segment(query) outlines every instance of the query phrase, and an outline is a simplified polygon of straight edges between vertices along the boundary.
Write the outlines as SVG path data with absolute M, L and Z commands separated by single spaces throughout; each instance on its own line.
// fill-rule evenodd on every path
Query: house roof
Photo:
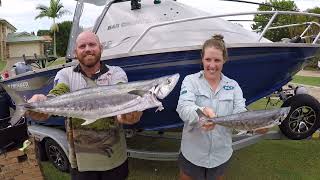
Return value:
M 25 42 L 41 41 L 45 41 L 42 37 L 31 34 L 27 32 L 19 32 L 17 33 L 9 33 L 7 36 L 7 41 L 8 43 Z
M 9 28 L 14 30 L 15 32 L 17 30 L 14 26 L 4 19 L 0 18 L 0 23 L 2 23 L 7 24 L 7 25 Z

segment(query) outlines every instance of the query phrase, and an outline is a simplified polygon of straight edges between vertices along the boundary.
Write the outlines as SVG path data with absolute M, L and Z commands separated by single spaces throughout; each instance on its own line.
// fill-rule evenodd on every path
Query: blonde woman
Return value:
M 180 180 L 206 180 L 223 179 L 224 172 L 233 153 L 232 146 L 232 137 L 231 129 L 209 122 L 200 122 L 196 110 L 199 109 L 208 117 L 223 116 L 246 111 L 245 102 L 241 88 L 236 81 L 227 77 L 222 73 L 223 65 L 228 60 L 227 50 L 222 35 L 215 35 L 204 43 L 202 50 L 202 60 L 203 70 L 197 73 L 186 76 L 182 83 L 180 95 L 177 108 L 177 111 L 180 117 L 184 122 L 184 126 L 181 144 L 181 153 L 179 157 L 180 176 Z

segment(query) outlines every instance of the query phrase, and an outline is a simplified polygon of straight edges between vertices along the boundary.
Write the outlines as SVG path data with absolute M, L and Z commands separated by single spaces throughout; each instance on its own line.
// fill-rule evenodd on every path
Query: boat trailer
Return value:
M 49 137 L 53 139 L 63 150 L 64 154 L 68 155 L 68 148 L 67 139 L 63 130 L 39 125 L 32 125 L 28 127 L 29 132 L 34 136 L 36 140 L 38 145 L 44 140 Z M 233 135 L 233 141 L 232 146 L 235 151 L 249 146 L 254 144 L 264 139 L 277 140 L 288 139 L 279 131 L 270 131 L 265 134 L 243 135 Z M 170 152 L 150 151 L 134 149 L 129 146 L 127 151 L 128 157 L 147 160 L 166 161 L 176 161 L 180 152 L 180 150 Z M 159 133 L 161 134 L 154 134 L 150 135 L 145 133 L 137 133 L 131 138 L 135 138 L 138 136 L 142 136 L 146 137 L 155 138 L 170 139 L 176 141 L 176 143 L 180 144 L 181 136 L 181 132 L 172 135 L 166 134 Z M 37 149 L 43 149 L 41 147 Z M 42 157 L 41 153 L 39 157 Z

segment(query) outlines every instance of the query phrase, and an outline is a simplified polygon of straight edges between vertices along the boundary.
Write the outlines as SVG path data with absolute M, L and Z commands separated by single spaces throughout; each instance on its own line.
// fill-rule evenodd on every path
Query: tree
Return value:
M 307 12 L 312 13 L 320 14 L 320 7 L 314 7 L 316 8 L 308 9 L 307 8 Z
M 65 56 L 66 54 L 67 49 L 68 45 L 69 36 L 71 31 L 72 25 L 72 21 L 65 21 L 61 23 L 58 23 L 59 31 L 58 30 L 56 37 L 57 35 L 57 54 L 60 56 Z
M 294 1 L 288 0 L 271 0 L 269 2 L 265 2 L 273 6 L 259 5 L 258 11 L 298 11 L 298 9 Z M 283 28 L 279 29 L 266 31 L 265 37 L 273 41 L 280 41 L 282 37 L 287 37 L 291 34 L 295 34 L 297 32 L 291 32 L 293 31 L 288 28 Z M 264 28 L 272 17 L 272 15 L 268 14 L 267 15 L 259 14 L 254 16 L 254 24 L 252 24 L 252 28 L 253 30 L 257 30 L 257 32 L 262 32 Z M 286 15 L 278 15 L 275 19 L 272 24 L 272 26 L 278 26 L 290 24 L 294 23 L 297 19 L 297 17 L 296 16 Z
M 52 36 L 52 34 L 50 30 L 38 30 L 37 32 L 37 36 L 46 36 L 44 35 Z
M 60 0 L 50 0 L 50 6 L 40 5 L 39 5 L 35 8 L 40 11 L 39 15 L 34 18 L 36 19 L 46 17 L 53 19 L 53 23 L 51 27 L 51 31 L 53 31 L 54 37 L 53 36 L 54 46 L 54 56 L 56 56 L 57 55 L 56 50 L 56 31 L 58 31 L 59 30 L 57 25 L 56 22 L 56 18 L 59 18 L 65 14 L 70 13 L 68 12 L 70 11 L 61 9 L 64 7 L 60 2 Z
M 308 25 L 303 26 L 297 26 L 288 28 L 284 28 L 273 30 L 269 30 L 264 36 L 273 41 L 280 41 L 284 37 L 290 38 L 296 36 L 300 36 L 304 31 Z M 278 26 L 292 24 L 297 24 L 307 22 L 315 22 L 320 23 L 320 19 L 318 17 L 306 16 L 278 15 L 271 26 Z M 277 10 L 286 11 L 290 10 L 291 11 L 298 11 L 298 9 L 294 2 L 289 0 L 270 0 L 269 4 L 268 6 L 260 5 L 258 9 L 260 11 L 273 11 Z M 253 29 L 261 32 L 269 21 L 272 15 L 255 15 L 254 20 L 255 23 L 252 26 Z M 314 40 L 315 36 L 319 33 L 320 29 L 317 25 L 313 25 L 307 32 L 303 37 L 307 37 L 303 40 L 311 44 Z M 317 68 L 317 64 L 320 59 L 317 55 L 316 57 L 312 58 L 307 65 L 307 68 Z M 320 7 L 316 7 L 311 9 L 307 9 L 306 12 L 320 14 Z

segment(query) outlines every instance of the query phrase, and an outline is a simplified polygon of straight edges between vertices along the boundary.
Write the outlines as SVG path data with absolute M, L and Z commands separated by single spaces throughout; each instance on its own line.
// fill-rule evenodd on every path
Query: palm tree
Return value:
M 54 39 L 54 48 L 53 52 L 55 57 L 56 55 L 56 31 L 58 31 L 58 27 L 56 23 L 56 18 L 59 18 L 65 14 L 70 13 L 68 10 L 64 10 L 61 8 L 65 7 L 60 3 L 60 0 L 50 0 L 50 5 L 49 7 L 44 5 L 39 5 L 35 8 L 38 10 L 40 10 L 40 11 L 39 15 L 34 18 L 36 19 L 46 17 L 53 19 L 53 23 L 51 27 L 51 31 L 53 31 L 54 36 L 53 41 Z

